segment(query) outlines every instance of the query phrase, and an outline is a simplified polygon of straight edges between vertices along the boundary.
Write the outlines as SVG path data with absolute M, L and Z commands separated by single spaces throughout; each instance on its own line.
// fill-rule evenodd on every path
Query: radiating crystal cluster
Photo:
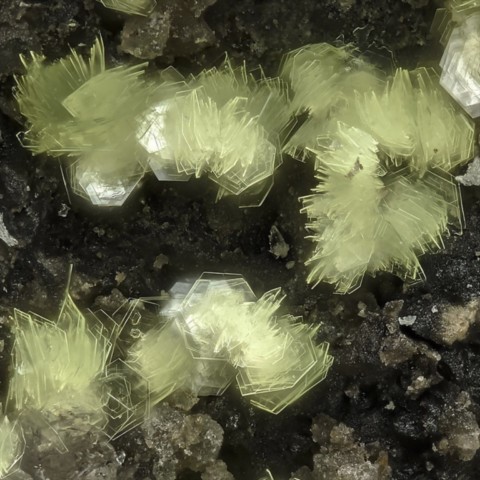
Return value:
M 61 453 L 67 452 L 72 430 L 86 432 L 94 438 L 115 438 L 138 425 L 151 414 L 151 407 L 176 392 L 183 398 L 222 394 L 235 378 L 242 394 L 250 399 L 254 405 L 277 414 L 325 377 L 332 362 L 327 343 L 315 344 L 314 339 L 318 329 L 302 324 L 299 318 L 275 315 L 282 300 L 278 288 L 257 299 L 245 280 L 240 275 L 204 274 L 197 281 L 177 283 L 170 292 L 168 298 L 163 297 L 152 302 L 146 299 L 128 300 L 110 316 L 101 310 L 83 315 L 67 293 L 62 303 L 59 317 L 54 321 L 15 309 L 12 319 L 15 341 L 13 349 L 13 371 L 9 384 L 6 410 L 31 431 L 37 428 L 47 435 L 49 444 Z M 4 416 L 0 425 L 0 476 L 12 471 L 19 462 L 22 455 L 23 441 L 22 430 Z
M 172 289 L 172 299 L 162 310 L 163 315 L 171 320 L 161 327 L 150 330 L 131 348 L 127 362 L 140 373 L 145 383 L 139 383 L 137 388 L 150 390 L 154 404 L 176 390 L 187 390 L 199 395 L 220 395 L 235 378 L 242 395 L 250 399 L 253 405 L 277 414 L 322 380 L 327 373 L 332 361 L 327 344 L 316 345 L 314 339 L 317 329 L 302 324 L 299 319 L 289 315 L 277 316 L 277 311 L 283 298 L 278 288 L 257 299 L 246 281 L 240 275 L 205 274 L 192 284 L 179 284 Z
M 106 374 L 106 368 L 111 355 L 113 346 L 110 335 L 99 321 L 94 326 L 89 326 L 86 319 L 73 302 L 68 294 L 63 303 L 57 321 L 51 321 L 35 314 L 14 310 L 14 320 L 15 341 L 13 354 L 14 358 L 14 373 L 10 381 L 8 399 L 14 404 L 17 411 L 27 409 L 39 412 L 48 412 L 56 415 L 70 411 L 91 415 L 91 425 L 101 422 L 103 418 L 102 409 L 104 400 L 99 393 L 102 380 Z
M 418 256 L 426 252 L 437 250 L 443 246 L 442 236 L 448 233 L 449 222 L 454 222 L 459 231 L 462 226 L 462 213 L 458 187 L 447 173 L 439 169 L 429 169 L 422 177 L 405 169 L 388 171 L 379 156 L 379 144 L 371 135 L 354 127 L 339 123 L 336 135 L 315 152 L 318 162 L 317 172 L 320 181 L 313 194 L 303 198 L 304 209 L 309 219 L 307 226 L 316 245 L 313 255 L 307 262 L 311 267 L 308 280 L 314 283 L 325 281 L 334 284 L 338 293 L 348 293 L 359 287 L 366 273 L 374 274 L 379 271 L 389 271 L 409 280 L 414 280 L 424 277 Z
M 355 95 L 370 91 L 375 91 L 381 86 L 381 76 L 372 65 L 355 55 L 355 49 L 351 46 L 338 47 L 325 43 L 306 45 L 291 52 L 285 58 L 279 75 L 290 84 L 293 91 L 292 103 L 292 111 L 296 114 L 308 113 L 308 118 L 297 130 L 284 147 L 285 151 L 295 157 L 304 160 L 308 152 L 308 147 L 315 147 L 317 137 L 327 133 L 331 126 L 331 122 L 336 123 L 339 113 L 349 108 L 355 99 Z
M 480 114 L 480 71 L 478 59 L 480 52 L 480 2 L 463 2 L 465 8 L 461 9 L 461 5 L 452 6 L 454 15 L 453 28 L 448 29 L 449 35 L 440 64 L 442 70 L 440 83 L 445 89 L 462 107 L 473 118 L 478 118 Z
M 66 155 L 74 159 L 69 170 L 71 182 L 75 192 L 89 199 L 96 205 L 113 206 L 122 204 L 140 180 L 145 170 L 143 150 L 136 141 L 135 134 L 138 118 L 146 109 L 154 88 L 142 79 L 144 66 L 106 68 L 104 47 L 101 39 L 97 39 L 90 51 L 88 58 L 84 58 L 73 50 L 67 57 L 48 65 L 43 57 L 32 52 L 30 59 L 22 58 L 27 74 L 17 78 L 16 98 L 21 112 L 27 119 L 28 131 L 24 134 L 23 143 L 36 154 L 45 153 L 54 156 Z
M 23 138 L 24 144 L 36 154 L 45 153 L 54 156 L 67 156 L 71 158 L 68 169 L 68 178 L 74 192 L 99 206 L 121 206 L 139 183 L 147 170 L 152 170 L 160 181 L 183 181 L 206 174 L 219 185 L 218 199 L 226 195 L 242 196 L 244 206 L 261 205 L 272 184 L 274 171 L 281 163 L 280 135 L 289 121 L 291 113 L 286 86 L 280 79 L 267 79 L 260 70 L 258 80 L 243 67 L 233 68 L 228 60 L 218 69 L 207 70 L 186 80 L 172 68 L 165 69 L 149 82 L 144 81 L 144 66 L 106 68 L 103 42 L 98 38 L 86 59 L 73 50 L 67 57 L 48 65 L 42 56 L 32 53 L 31 59 L 21 58 L 27 72 L 17 79 L 16 98 L 21 112 L 27 120 L 27 129 Z
M 160 180 L 186 180 L 192 176 L 199 177 L 205 174 L 220 186 L 218 198 L 227 195 L 239 195 L 254 194 L 256 201 L 249 200 L 253 206 L 260 204 L 271 187 L 273 172 L 280 164 L 278 135 L 288 122 L 290 115 L 288 100 L 285 87 L 280 80 L 271 80 L 264 77 L 257 81 L 244 68 L 234 69 L 227 60 L 222 68 L 209 70 L 192 79 L 174 97 L 159 101 L 145 116 L 137 135 L 140 142 L 148 153 L 150 166 Z
M 387 154 L 392 164 L 401 164 L 412 170 L 423 172 L 434 166 L 450 172 L 456 166 L 466 163 L 473 155 L 474 124 L 453 105 L 438 86 L 438 78 L 433 70 L 421 68 L 413 71 L 397 69 L 380 94 L 373 92 L 366 92 L 362 95 L 357 95 L 354 106 L 355 112 L 350 122 L 372 135 L 379 144 L 382 151 Z
M 312 195 L 302 198 L 309 221 L 307 227 L 315 244 L 313 255 L 307 262 L 311 269 L 307 280 L 315 285 L 323 280 L 333 284 L 339 293 L 351 292 L 359 287 L 365 274 L 387 270 L 411 281 L 422 278 L 423 273 L 417 257 L 423 253 L 436 250 L 442 246 L 442 236 L 448 233 L 449 223 L 461 230 L 463 217 L 459 192 L 450 175 L 452 169 L 467 162 L 473 156 L 474 128 L 472 121 L 457 108 L 442 91 L 434 71 L 422 68 L 412 71 L 397 69 L 391 77 L 383 81 L 367 63 L 354 57 L 354 50 L 320 44 L 305 47 L 288 54 L 281 74 L 288 79 L 293 91 L 292 103 L 299 112 L 307 112 L 307 120 L 289 140 L 286 149 L 298 159 L 313 156 L 319 182 Z
M 141 318 L 133 303 L 128 302 L 115 313 L 115 319 L 102 311 L 90 312 L 88 316 L 83 315 L 68 294 L 64 298 L 58 318 L 54 321 L 29 313 L 15 310 L 12 318 L 15 337 L 13 352 L 14 371 L 9 384 L 7 410 L 32 418 L 41 426 L 50 425 L 53 433 L 52 441 L 60 451 L 65 451 L 63 432 L 57 431 L 53 425 L 69 416 L 73 422 L 78 421 L 87 429 L 114 437 L 137 425 L 148 412 L 149 403 L 132 395 L 132 385 L 140 381 L 138 375 L 119 357 L 112 361 L 113 351 L 118 346 L 118 338 L 125 324 L 134 325 Z M 6 433 L 7 423 L 0 427 L 0 448 L 2 435 Z

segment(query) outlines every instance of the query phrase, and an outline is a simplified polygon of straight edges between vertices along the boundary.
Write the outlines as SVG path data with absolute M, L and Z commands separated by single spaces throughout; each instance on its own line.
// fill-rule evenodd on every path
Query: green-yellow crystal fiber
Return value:
M 177 173 L 199 177 L 205 173 L 220 186 L 219 197 L 228 194 L 240 195 L 249 189 L 270 180 L 280 161 L 279 134 L 288 122 L 290 116 L 288 98 L 285 86 L 280 80 L 267 79 L 262 73 L 257 80 L 244 67 L 233 68 L 227 60 L 221 68 L 207 70 L 190 79 L 185 90 L 178 93 L 175 98 L 164 102 L 162 129 L 157 133 L 158 143 L 165 146 L 158 150 L 167 167 L 174 161 L 177 168 Z
M 148 330 L 132 347 L 128 352 L 127 363 L 138 375 L 138 382 L 134 387 L 137 392 L 145 397 L 150 396 L 149 401 L 153 405 L 159 402 L 176 390 L 185 386 L 192 373 L 193 365 L 193 360 L 185 346 L 179 333 L 172 323 Z
M 106 7 L 115 10 L 128 14 L 133 15 L 133 14 L 145 16 L 149 14 L 153 10 L 156 5 L 156 0 L 97 0 Z
M 422 68 L 411 72 L 401 69 L 397 69 L 391 80 L 387 82 L 382 93 L 370 92 L 356 95 L 356 109 L 353 124 L 371 135 L 377 141 L 382 152 L 388 156 L 389 162 L 395 165 L 402 165 L 421 174 L 430 168 L 437 167 L 449 172 L 457 166 L 465 163 L 473 157 L 474 123 L 459 109 L 451 101 L 438 84 L 438 78 L 432 70 Z
M 147 168 L 147 154 L 136 138 L 141 117 L 156 100 L 163 85 L 144 81 L 144 65 L 107 67 L 103 42 L 99 37 L 85 57 L 72 49 L 69 55 L 50 64 L 42 55 L 31 52 L 30 57 L 21 57 L 25 70 L 24 74 L 16 78 L 17 85 L 15 95 L 20 111 L 26 120 L 26 130 L 21 137 L 24 145 L 35 154 L 45 153 L 51 156 L 68 156 L 74 160 L 67 160 L 67 176 L 73 192 L 100 206 L 121 206 L 142 178 Z
M 7 416 L 4 416 L 0 421 L 0 479 L 6 478 L 14 471 L 20 460 L 23 454 L 23 441 L 16 423 L 9 420 Z
M 184 328 L 187 332 L 191 331 L 194 343 L 198 345 L 198 354 L 214 358 L 222 358 L 227 360 L 235 366 L 260 365 L 277 355 L 282 355 L 285 348 L 283 335 L 278 325 L 273 320 L 273 316 L 280 304 L 279 290 L 275 291 L 273 295 L 264 296 L 255 302 L 246 302 L 242 292 L 227 290 L 220 288 L 213 288 L 206 292 L 204 296 L 193 306 L 183 310 L 184 317 L 188 319 Z
M 308 117 L 285 146 L 286 151 L 297 158 L 304 159 L 308 152 L 317 145 L 317 138 L 335 131 L 337 121 L 341 121 L 361 129 L 373 136 L 382 152 L 386 154 L 394 165 L 402 164 L 421 173 L 432 167 L 439 167 L 448 171 L 460 164 L 466 163 L 473 156 L 473 123 L 463 112 L 454 105 L 439 85 L 439 79 L 433 70 L 422 68 L 412 71 L 397 69 L 391 79 L 384 81 L 371 65 L 356 56 L 352 47 L 336 47 L 326 44 L 315 44 L 296 50 L 287 55 L 281 75 L 288 79 L 294 92 L 292 103 L 294 111 L 308 111 Z
M 338 293 L 348 293 L 359 287 L 365 274 L 374 274 L 379 271 L 388 271 L 411 280 L 421 279 L 424 275 L 417 256 L 424 253 L 438 250 L 443 246 L 442 237 L 448 233 L 448 227 L 451 222 L 461 231 L 463 217 L 458 189 L 450 175 L 439 169 L 428 170 L 421 176 L 406 168 L 389 171 L 381 160 L 378 142 L 369 134 L 356 128 L 339 123 L 335 135 L 326 141 L 324 148 L 316 150 L 318 183 L 312 195 L 303 198 L 304 210 L 309 219 L 308 228 L 315 247 L 312 257 L 307 262 L 311 269 L 307 280 L 314 284 L 324 281 L 334 284 Z
M 92 78 L 105 71 L 104 47 L 102 41 L 98 39 L 90 52 L 88 61 L 81 57 L 76 51 L 72 50 L 70 55 L 52 64 L 47 64 L 44 56 L 31 52 L 30 58 L 20 56 L 27 73 L 16 78 L 17 86 L 15 95 L 20 111 L 27 120 L 28 130 L 25 134 L 24 143 L 35 153 L 47 152 L 53 154 L 61 152 L 65 147 L 66 125 L 74 121 L 73 117 L 63 105 L 64 100 Z
M 238 372 L 236 378 L 241 394 L 249 399 L 255 405 L 273 413 L 278 413 L 295 401 L 324 378 L 332 362 L 332 357 L 328 355 L 328 344 L 315 345 L 313 340 L 318 329 L 301 323 L 301 319 L 288 315 L 278 315 L 278 311 L 284 298 L 280 289 L 275 289 L 256 299 L 246 283 L 243 279 L 201 279 L 192 288 L 191 292 L 184 300 L 177 322 L 184 333 L 188 347 L 195 355 L 224 360 L 234 366 Z
M 480 0 L 448 0 L 447 3 L 448 8 L 450 8 L 455 15 L 462 15 L 466 16 L 471 14 L 480 9 Z
M 111 354 L 112 345 L 108 336 L 101 325 L 89 326 L 84 316 L 78 309 L 68 294 L 63 303 L 58 319 L 53 321 L 38 316 L 34 314 L 15 310 L 13 318 L 15 341 L 13 353 L 14 359 L 14 373 L 10 382 L 8 397 L 18 411 L 25 409 L 41 412 L 45 411 L 56 415 L 70 411 L 90 414 L 92 424 L 103 419 L 102 409 L 104 402 L 101 393 L 101 385 L 106 373 L 106 367 Z
M 291 52 L 285 57 L 281 71 L 280 76 L 290 84 L 293 94 L 291 107 L 294 114 L 308 113 L 308 117 L 297 130 L 284 147 L 285 151 L 293 156 L 303 160 L 308 153 L 307 148 L 316 146 L 316 137 L 328 132 L 332 123 L 336 124 L 336 118 L 340 113 L 351 110 L 355 102 L 355 94 L 378 90 L 381 85 L 381 78 L 377 70 L 370 64 L 359 57 L 353 47 L 349 45 L 338 47 L 325 43 L 307 45 Z
M 98 38 L 85 58 L 73 49 L 68 56 L 49 64 L 43 56 L 32 52 L 30 58 L 22 57 L 26 73 L 16 78 L 17 84 L 15 95 L 20 111 L 26 119 L 27 128 L 22 141 L 34 154 L 45 153 L 53 156 L 66 155 L 79 157 L 84 164 L 110 175 L 127 175 L 132 167 L 143 160 L 142 151 L 137 142 L 135 134 L 139 115 L 144 112 L 154 88 L 143 80 L 143 65 L 106 68 L 103 42 Z
M 256 406 L 272 413 L 278 413 L 295 401 L 324 378 L 333 360 L 328 353 L 328 344 L 314 342 L 318 328 L 303 324 L 300 318 L 276 314 L 283 299 L 280 289 L 271 290 L 257 300 L 245 280 L 238 276 L 211 274 L 196 281 L 182 299 L 176 299 L 177 306 L 163 312 L 163 322 L 146 332 L 133 344 L 128 353 L 127 362 L 137 374 L 138 381 L 134 387 L 136 394 L 148 395 L 152 406 L 176 391 L 190 392 L 195 395 L 220 395 L 235 378 L 241 394 L 247 398 Z
M 310 267 L 308 281 L 314 285 L 322 281 L 334 284 L 337 292 L 348 293 L 359 287 L 365 274 L 388 271 L 410 280 L 422 279 L 423 274 L 418 258 L 421 254 L 440 249 L 452 223 L 461 232 L 463 217 L 460 196 L 450 174 L 456 167 L 466 163 L 473 157 L 474 137 L 474 124 L 451 100 L 439 85 L 439 79 L 433 70 L 422 68 L 412 71 L 397 69 L 389 79 L 385 80 L 349 46 L 337 47 L 325 44 L 305 46 L 287 55 L 281 74 L 289 83 L 293 92 L 292 104 L 294 112 L 306 114 L 306 119 L 289 140 L 285 149 L 298 159 L 313 157 L 318 183 L 312 194 L 302 199 L 308 219 L 309 238 L 314 242 L 314 251 L 307 263 Z

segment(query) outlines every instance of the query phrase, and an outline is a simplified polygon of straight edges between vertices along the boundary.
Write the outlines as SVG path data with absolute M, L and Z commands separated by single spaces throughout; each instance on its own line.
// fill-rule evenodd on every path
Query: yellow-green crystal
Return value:
M 470 119 L 452 103 L 439 86 L 437 75 L 431 70 L 422 68 L 411 72 L 399 68 L 393 77 L 386 85 L 382 93 L 371 92 L 356 95 L 356 113 L 353 117 L 351 123 L 371 135 L 378 144 L 380 150 L 389 156 L 391 165 L 403 165 L 422 174 L 428 169 L 436 167 L 448 171 L 470 160 L 473 155 L 474 126 Z
M 23 441 L 16 422 L 11 422 L 6 415 L 0 419 L 0 478 L 4 478 L 14 471 L 15 468 L 18 464 L 23 454 Z
M 453 222 L 460 230 L 463 218 L 458 188 L 449 175 L 440 169 L 429 170 L 421 176 L 406 168 L 391 173 L 387 171 L 380 160 L 378 143 L 371 135 L 358 129 L 340 123 L 336 135 L 326 143 L 323 149 L 316 150 L 318 183 L 312 195 L 303 198 L 304 210 L 310 220 L 307 226 L 315 246 L 313 254 L 307 263 L 310 267 L 308 281 L 315 285 L 322 281 L 334 284 L 338 293 L 348 293 L 359 287 L 365 274 L 374 274 L 379 271 L 389 271 L 411 280 L 421 279 L 424 275 L 417 257 L 423 253 L 440 249 L 443 245 L 442 236 L 448 233 L 448 225 Z
M 332 122 L 341 113 L 348 115 L 354 104 L 356 92 L 375 91 L 380 87 L 381 83 L 379 74 L 372 65 L 360 58 L 354 48 L 350 45 L 338 47 L 325 43 L 307 45 L 291 52 L 286 56 L 280 74 L 291 86 L 293 93 L 291 109 L 294 114 L 308 113 L 308 117 L 289 140 L 283 150 L 303 161 L 308 153 L 306 149 L 315 147 L 317 136 L 323 135 L 329 132 Z
M 63 303 L 60 315 L 55 322 L 33 314 L 15 310 L 13 319 L 15 335 L 14 353 L 14 373 L 10 382 L 8 398 L 14 403 L 16 410 L 28 409 L 41 412 L 45 411 L 57 415 L 69 411 L 91 414 L 92 424 L 103 420 L 102 408 L 105 401 L 101 394 L 101 384 L 106 374 L 106 367 L 111 354 L 112 345 L 107 334 L 101 325 L 89 326 L 84 316 L 78 309 L 68 294 Z
M 156 4 L 156 0 L 97 0 L 106 7 L 115 10 L 128 14 L 133 15 L 133 14 L 138 15 L 146 16 L 155 8 Z

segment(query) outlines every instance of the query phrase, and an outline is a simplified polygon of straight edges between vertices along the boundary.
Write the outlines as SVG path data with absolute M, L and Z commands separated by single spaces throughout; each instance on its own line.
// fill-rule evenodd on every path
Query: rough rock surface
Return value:
M 35 416 L 22 418 L 23 429 L 25 437 L 25 452 L 22 462 L 22 469 L 35 480 L 42 480 L 46 479 L 55 480 L 116 480 L 119 463 L 114 449 L 102 433 L 92 428 L 88 420 L 88 415 L 83 416 L 66 415 L 59 417 L 52 416 L 44 417 L 35 413 Z
M 174 2 L 166 0 L 158 0 L 157 5 L 153 12 L 148 17 L 132 16 L 126 20 L 122 33 L 122 41 L 120 45 L 120 49 L 138 58 L 149 60 L 168 54 L 182 57 L 194 54 L 215 43 L 215 37 L 214 33 L 203 19 L 203 11 L 217 0 L 178 0 Z
M 153 413 L 141 426 L 145 436 L 145 444 L 155 452 L 153 468 L 153 472 L 156 478 L 164 480 L 174 480 L 178 473 L 188 469 L 195 472 L 205 472 L 208 468 L 213 476 L 215 468 L 219 467 L 214 465 L 219 453 L 223 438 L 223 431 L 219 424 L 214 421 L 206 414 L 187 415 L 164 404 L 155 409 Z
M 337 424 L 335 420 L 325 415 L 321 415 L 314 420 L 312 428 L 313 439 L 320 447 L 320 452 L 313 455 L 313 470 L 309 471 L 305 467 L 294 474 L 294 478 L 301 480 L 390 480 L 391 476 L 391 470 L 388 463 L 388 455 L 386 451 L 380 449 L 376 443 L 367 447 L 357 442 L 354 437 L 354 430 L 341 423 Z
M 480 429 L 474 412 L 470 409 L 472 405 L 470 397 L 467 392 L 461 392 L 452 404 L 447 405 L 439 420 L 439 429 L 443 436 L 434 446 L 441 454 L 448 454 L 456 456 L 459 460 L 468 461 L 473 459 L 477 451 L 480 447 Z

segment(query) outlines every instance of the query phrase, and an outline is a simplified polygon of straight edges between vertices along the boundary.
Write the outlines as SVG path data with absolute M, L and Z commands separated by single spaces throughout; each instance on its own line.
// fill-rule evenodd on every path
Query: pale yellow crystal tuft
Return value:
M 85 318 L 76 306 L 68 294 L 63 303 L 60 315 L 56 321 L 47 320 L 32 313 L 25 313 L 15 309 L 13 320 L 15 335 L 15 342 L 13 351 L 14 363 L 14 372 L 10 382 L 8 398 L 13 402 L 17 410 L 28 409 L 41 412 L 46 411 L 57 415 L 69 411 L 85 413 L 90 412 L 92 424 L 103 420 L 102 408 L 105 401 L 100 392 L 101 383 L 106 374 L 106 367 L 111 354 L 112 346 L 109 336 L 100 324 L 89 327 Z
M 315 242 L 315 251 L 307 263 L 310 267 L 308 281 L 315 285 L 322 281 L 334 284 L 338 293 L 350 293 L 359 287 L 365 274 L 374 274 L 379 271 L 389 271 L 409 280 L 421 279 L 424 275 L 417 256 L 426 252 L 440 249 L 443 245 L 442 236 L 448 233 L 448 225 L 453 222 L 460 231 L 463 219 L 458 187 L 448 174 L 439 169 L 425 171 L 422 177 L 405 169 L 390 173 L 384 169 L 378 155 L 378 143 L 371 135 L 358 129 L 339 123 L 337 134 L 320 149 L 315 151 L 317 159 L 318 184 L 311 195 L 303 198 L 304 210 L 309 219 L 307 227 L 311 233 L 309 237 Z
M 447 171 L 470 160 L 473 154 L 474 125 L 463 113 L 453 105 L 439 87 L 438 78 L 432 70 L 422 68 L 411 72 L 399 68 L 380 95 L 375 92 L 357 94 L 356 105 L 356 113 L 351 122 L 357 127 L 372 135 L 381 150 L 389 156 L 392 165 L 403 165 L 421 174 L 429 168 L 437 167 Z
M 291 52 L 285 57 L 280 76 L 289 82 L 293 91 L 292 110 L 294 114 L 308 113 L 308 117 L 290 139 L 284 148 L 286 152 L 304 161 L 309 148 L 314 148 L 316 144 L 316 138 L 329 132 L 332 123 L 339 114 L 348 115 L 354 105 L 356 92 L 376 91 L 380 88 L 381 82 L 379 74 L 372 65 L 360 58 L 354 48 L 350 45 L 338 47 L 325 43 L 307 45 Z
M 146 16 L 155 8 L 156 4 L 156 0 L 97 0 L 106 7 L 115 10 L 128 14 L 133 15 L 133 14 L 138 15 Z
M 9 420 L 7 416 L 4 416 L 0 421 L 0 479 L 7 478 L 18 466 L 23 454 L 23 440 L 19 428 L 16 423 Z

